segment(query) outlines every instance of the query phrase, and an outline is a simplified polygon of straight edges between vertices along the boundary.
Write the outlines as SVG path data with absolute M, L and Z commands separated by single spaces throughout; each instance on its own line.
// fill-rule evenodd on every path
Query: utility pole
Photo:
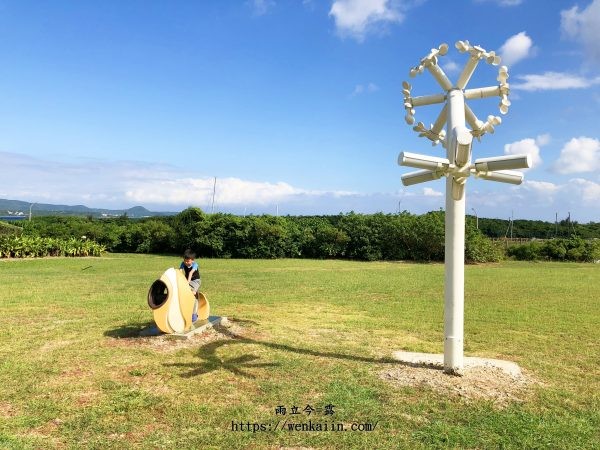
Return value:
M 471 208 L 475 215 L 476 219 L 476 228 L 478 231 L 478 218 L 477 211 L 473 208 Z
M 217 178 L 215 175 L 214 179 L 213 188 L 212 199 L 211 214 L 215 213 L 214 212 L 215 195 L 216 191 L 216 184 Z
M 510 235 L 511 241 L 513 238 L 513 229 L 514 219 L 513 210 L 511 210 L 510 228 Z

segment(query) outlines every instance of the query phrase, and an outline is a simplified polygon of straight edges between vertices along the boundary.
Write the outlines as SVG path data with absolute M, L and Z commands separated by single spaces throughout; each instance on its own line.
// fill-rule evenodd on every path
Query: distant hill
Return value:
M 99 217 L 116 217 L 126 215 L 131 218 L 140 218 L 144 217 L 172 215 L 172 212 L 153 212 L 141 206 L 137 206 L 127 209 L 117 210 L 97 208 L 91 208 L 84 205 L 60 205 L 40 203 L 34 203 L 17 200 L 0 199 L 0 216 L 17 218 L 20 217 L 29 217 L 30 206 L 33 215 L 81 215 Z

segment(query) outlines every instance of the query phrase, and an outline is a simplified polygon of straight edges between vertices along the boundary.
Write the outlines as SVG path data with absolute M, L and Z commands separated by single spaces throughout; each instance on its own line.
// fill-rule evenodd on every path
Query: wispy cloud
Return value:
M 75 162 L 57 162 L 15 153 L 0 152 L 0 158 L 3 162 L 3 187 L 0 191 L 0 197 L 14 199 L 66 204 L 85 204 L 89 206 L 114 208 L 129 207 L 137 204 L 175 210 L 191 205 L 205 207 L 212 202 L 214 178 L 210 176 L 196 177 L 179 167 L 136 161 L 83 160 Z M 225 177 L 217 179 L 215 200 L 222 207 L 244 206 L 259 207 L 280 202 L 305 202 L 337 199 L 347 197 L 360 197 L 360 193 L 340 190 L 336 191 L 314 190 L 296 187 L 285 182 L 259 181 L 246 180 L 234 177 Z
M 355 96 L 360 95 L 366 93 L 373 93 L 378 91 L 379 87 L 374 83 L 371 82 L 365 85 L 361 84 L 356 85 L 351 95 L 351 96 Z
M 457 64 L 454 60 L 448 59 L 442 65 L 443 70 L 447 73 L 450 74 L 458 73 L 461 68 L 458 63 Z
M 252 9 L 254 15 L 261 16 L 267 14 L 276 4 L 275 0 L 248 0 L 247 3 Z
M 109 161 L 100 159 L 59 162 L 21 154 L 0 152 L 0 158 L 3 162 L 3 182 L 0 188 L 0 198 L 60 204 L 83 204 L 90 207 L 123 208 L 139 205 L 155 210 L 177 211 L 191 205 L 207 209 L 211 206 L 214 181 L 213 176 L 198 176 L 179 167 L 135 161 Z M 219 177 L 216 184 L 215 199 L 216 211 L 276 214 L 276 204 L 281 214 L 334 214 L 351 211 L 366 213 L 396 211 L 400 200 L 403 208 L 418 214 L 444 207 L 444 180 L 435 181 L 426 186 L 407 188 L 405 192 L 361 192 L 342 190 L 321 190 L 295 186 L 284 181 L 251 180 L 234 177 Z M 513 208 L 519 217 L 543 218 L 550 206 L 552 211 L 569 210 L 581 217 L 597 220 L 592 212 L 600 200 L 600 183 L 579 177 L 560 184 L 545 181 L 527 180 L 520 187 L 481 192 L 477 188 L 495 189 L 489 181 L 469 180 L 469 201 L 475 205 L 480 217 L 505 217 Z M 600 141 L 588 138 L 576 138 L 566 145 L 560 155 L 576 165 L 565 165 L 563 173 L 583 172 L 598 166 L 600 159 Z M 534 140 L 540 147 L 548 137 L 542 136 Z
M 506 7 L 517 6 L 523 3 L 523 0 L 475 0 L 476 3 L 492 2 L 502 7 Z
M 583 222 L 591 220 L 597 221 L 596 207 L 600 201 L 600 184 L 591 180 L 580 178 L 573 178 L 563 183 L 557 183 L 527 179 L 519 186 L 505 188 L 499 191 L 489 191 L 489 182 L 481 181 L 472 184 L 469 192 L 468 201 L 475 206 L 480 217 L 494 217 L 507 218 L 513 213 L 515 218 L 521 218 L 554 220 L 554 212 L 566 215 L 569 210 L 575 219 Z M 473 189 L 477 184 L 484 185 L 484 190 Z
M 600 28 L 600 0 L 594 0 L 584 9 L 579 11 L 579 6 L 574 6 L 570 9 L 561 11 L 561 30 L 564 36 L 577 41 L 582 44 L 586 53 L 586 60 L 590 61 L 596 64 L 600 64 L 600 41 L 598 38 L 598 31 Z
M 558 185 L 550 182 L 540 181 L 534 181 L 536 180 L 529 181 L 525 180 L 523 185 L 526 190 L 530 190 L 545 196 L 552 195 L 557 192 L 560 188 Z
M 315 6 L 315 0 L 302 0 L 302 2 L 303 6 L 309 10 L 314 10 Z
M 537 74 L 517 75 L 518 82 L 511 84 L 512 89 L 528 91 L 549 90 L 580 89 L 589 87 L 600 83 L 600 77 L 590 78 L 585 78 L 574 74 L 555 72 L 546 72 L 542 74 Z
M 562 206 L 566 206 L 573 203 L 574 198 L 584 206 L 597 205 L 600 200 L 600 184 L 593 181 L 582 178 L 574 178 L 563 184 L 556 184 L 548 182 L 536 181 L 525 181 L 519 189 L 523 192 L 532 194 L 533 196 L 527 197 L 530 201 L 535 200 Z
M 513 65 L 518 62 L 535 54 L 535 48 L 532 40 L 524 31 L 510 37 L 501 47 L 500 52 L 503 64 L 509 65 Z
M 328 14 L 334 18 L 336 29 L 340 36 L 353 38 L 359 41 L 363 41 L 366 35 L 372 32 L 381 32 L 387 24 L 400 23 L 404 20 L 405 15 L 401 12 L 402 2 L 395 0 L 335 0 Z
M 581 178 L 576 178 L 571 180 L 570 180 L 573 190 L 577 192 L 579 197 L 583 200 L 584 204 L 589 205 L 597 206 L 600 201 L 600 184 L 592 181 Z
M 199 204 L 204 205 L 211 201 L 213 190 L 215 186 L 215 198 L 219 205 L 228 207 L 244 205 L 262 206 L 284 202 L 292 202 L 297 198 L 323 197 L 337 198 L 360 195 L 356 192 L 311 190 L 294 187 L 286 182 L 258 182 L 231 177 L 219 178 L 215 185 L 213 177 L 203 178 L 184 178 L 158 181 L 152 180 L 137 183 L 125 192 L 125 198 L 135 203 L 150 204 L 180 205 Z
M 434 189 L 429 187 L 425 187 L 424 189 L 423 187 L 423 195 L 426 197 L 442 197 L 444 194 L 442 192 L 434 190 Z

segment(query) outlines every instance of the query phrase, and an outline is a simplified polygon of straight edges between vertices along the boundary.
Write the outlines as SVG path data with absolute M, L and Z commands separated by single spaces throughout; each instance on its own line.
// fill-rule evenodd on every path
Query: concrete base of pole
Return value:
M 459 374 L 464 366 L 463 339 L 450 336 L 445 338 L 444 345 L 443 365 L 445 373 L 454 374 Z
M 489 367 L 499 369 L 516 379 L 521 376 L 521 369 L 516 363 L 509 361 L 495 359 L 474 357 L 463 357 L 463 369 L 450 372 L 446 372 L 453 375 L 462 375 L 463 371 L 478 367 Z M 421 353 L 413 352 L 398 351 L 393 353 L 393 358 L 405 364 L 421 367 L 429 367 L 440 370 L 444 370 L 444 355 L 440 354 Z

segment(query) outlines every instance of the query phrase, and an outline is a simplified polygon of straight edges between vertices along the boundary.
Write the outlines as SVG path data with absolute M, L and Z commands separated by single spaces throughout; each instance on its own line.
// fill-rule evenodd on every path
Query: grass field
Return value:
M 380 373 L 397 365 L 390 357 L 395 350 L 442 352 L 443 326 L 443 265 L 294 260 L 202 260 L 203 290 L 208 296 L 214 314 L 229 316 L 235 326 L 184 342 L 162 338 L 138 338 L 135 334 L 152 321 L 145 299 L 149 286 L 166 268 L 179 264 L 177 257 L 108 254 L 101 258 L 18 260 L 0 261 L 0 448 L 248 448 L 252 449 L 297 447 L 318 448 L 600 448 L 600 264 L 510 263 L 466 267 L 465 354 L 513 360 L 540 381 L 525 400 L 501 407 L 485 400 L 469 401 L 420 387 L 399 387 L 381 379 Z M 277 423 L 309 423 L 373 424 L 373 431 L 297 431 L 273 430 Z M 276 414 L 277 406 L 285 406 L 287 415 Z M 326 414 L 328 404 L 333 406 L 333 414 Z M 300 414 L 291 415 L 294 405 Z M 307 405 L 315 409 L 309 416 Z

